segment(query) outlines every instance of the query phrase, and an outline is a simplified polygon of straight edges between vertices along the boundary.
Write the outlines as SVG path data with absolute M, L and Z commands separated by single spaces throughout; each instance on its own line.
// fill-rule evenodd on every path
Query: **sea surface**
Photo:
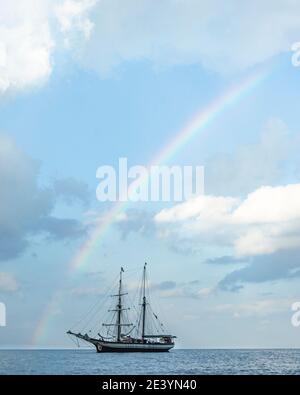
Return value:
M 40 375 L 47 374 L 71 374 L 75 375 L 86 374 L 96 375 L 107 374 L 144 374 L 148 375 L 159 374 L 177 375 L 182 374 L 197 374 L 201 375 L 216 374 L 277 374 L 300 375 L 300 350 L 283 349 L 269 350 L 247 350 L 243 349 L 227 350 L 215 350 L 199 349 L 173 350 L 168 353 L 109 353 L 97 354 L 93 349 L 80 349 L 78 350 L 0 350 L 0 374 L 24 374 L 29 375 L 36 374 Z

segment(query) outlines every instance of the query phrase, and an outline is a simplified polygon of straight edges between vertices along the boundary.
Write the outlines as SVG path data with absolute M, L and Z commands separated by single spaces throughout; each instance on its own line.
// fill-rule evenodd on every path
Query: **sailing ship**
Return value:
M 79 332 L 68 331 L 67 334 L 89 343 L 95 346 L 98 353 L 103 352 L 167 352 L 173 348 L 175 344 L 174 340 L 176 336 L 164 333 L 163 324 L 159 321 L 158 317 L 153 311 L 150 305 L 150 300 L 146 291 L 147 285 L 146 274 L 147 262 L 143 268 L 143 272 L 141 288 L 140 309 L 136 309 L 137 315 L 135 324 L 128 322 L 128 314 L 124 313 L 131 308 L 126 306 L 123 303 L 124 296 L 128 294 L 124 290 L 122 277 L 125 270 L 121 267 L 118 284 L 118 293 L 109 296 L 118 299 L 113 309 L 107 311 L 112 314 L 112 320 L 108 323 L 102 323 L 102 328 L 106 329 L 106 336 L 102 335 L 98 332 L 97 336 L 92 337 L 87 333 L 83 334 Z M 154 318 L 159 324 L 156 328 L 155 333 L 148 333 L 146 324 Z

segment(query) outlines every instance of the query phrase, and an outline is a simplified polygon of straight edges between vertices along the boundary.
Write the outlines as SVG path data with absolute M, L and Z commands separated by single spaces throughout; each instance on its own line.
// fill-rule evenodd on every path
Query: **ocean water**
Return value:
M 47 374 L 71 374 L 75 375 L 86 374 L 98 375 L 105 374 L 144 374 L 148 375 L 159 374 L 177 375 L 182 374 L 197 374 L 201 375 L 214 374 L 286 374 L 291 375 L 300 374 L 300 350 L 281 349 L 271 350 L 247 350 L 243 349 L 233 350 L 173 350 L 168 353 L 109 353 L 97 354 L 93 349 L 80 349 L 78 350 L 0 350 L 0 374 L 36 374 L 40 375 Z

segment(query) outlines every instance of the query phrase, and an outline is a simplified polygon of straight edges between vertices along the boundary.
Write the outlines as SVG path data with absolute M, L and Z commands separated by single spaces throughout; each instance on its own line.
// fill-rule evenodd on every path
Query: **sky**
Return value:
M 177 345 L 182 348 L 300 347 L 300 329 L 291 324 L 292 304 L 300 300 L 300 188 L 299 131 L 300 69 L 294 60 L 292 46 L 300 40 L 300 5 L 295 1 L 253 1 L 246 4 L 235 0 L 224 2 L 213 0 L 0 0 L 0 301 L 6 305 L 6 327 L 0 327 L 0 347 L 74 347 L 66 333 L 102 296 L 123 266 L 128 289 L 133 291 L 147 260 L 151 293 L 159 314 L 169 330 L 178 336 Z M 127 158 L 129 166 L 154 164 L 204 166 L 205 194 L 179 202 L 133 202 L 122 204 L 97 201 L 97 167 L 107 165 L 116 168 L 121 157 Z

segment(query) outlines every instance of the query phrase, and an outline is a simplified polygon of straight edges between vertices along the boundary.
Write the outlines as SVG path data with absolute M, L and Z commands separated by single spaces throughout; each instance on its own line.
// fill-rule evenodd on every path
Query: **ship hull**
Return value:
M 94 344 L 98 353 L 107 352 L 167 352 L 174 347 L 174 344 L 148 344 L 128 343 L 106 342 L 98 342 Z

